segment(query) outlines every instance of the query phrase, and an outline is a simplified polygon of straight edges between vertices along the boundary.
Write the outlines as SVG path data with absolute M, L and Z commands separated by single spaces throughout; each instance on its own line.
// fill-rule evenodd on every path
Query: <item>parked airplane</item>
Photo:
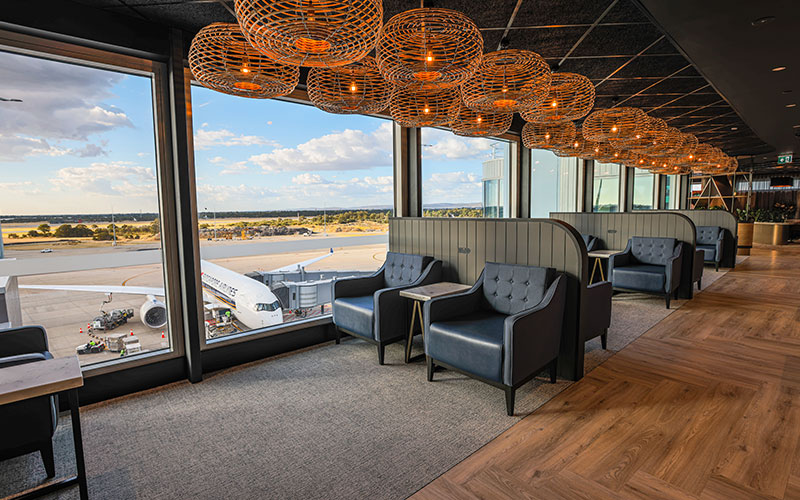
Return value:
M 229 308 L 237 321 L 250 329 L 256 329 L 283 323 L 283 315 L 280 303 L 272 291 L 264 284 L 243 275 L 207 261 L 203 260 L 201 264 L 201 278 L 204 302 L 217 306 Z M 140 309 L 141 321 L 150 328 L 162 328 L 167 322 L 167 309 L 165 303 L 156 297 L 165 297 L 164 287 L 117 286 L 95 285 L 19 285 L 23 289 L 56 290 L 143 295 L 147 297 Z M 283 273 L 295 271 L 333 255 L 333 248 L 327 254 L 269 271 L 267 273 Z

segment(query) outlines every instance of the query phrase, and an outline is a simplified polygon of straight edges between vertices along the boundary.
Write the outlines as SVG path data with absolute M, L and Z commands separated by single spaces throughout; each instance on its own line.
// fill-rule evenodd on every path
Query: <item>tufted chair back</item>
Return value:
M 696 243 L 700 245 L 715 245 L 718 239 L 721 228 L 717 226 L 696 226 Z
M 631 239 L 631 252 L 635 259 L 641 263 L 653 265 L 666 265 L 668 260 L 673 255 L 677 241 L 675 238 L 656 237 L 645 237 L 633 236 Z
M 384 266 L 384 280 L 386 288 L 408 285 L 418 279 L 428 265 L 433 259 L 432 257 L 412 254 L 408 254 L 392 252 L 388 252 Z
M 540 303 L 550 285 L 556 277 L 556 270 L 552 268 L 486 262 L 483 274 L 483 294 L 492 309 L 502 314 L 511 315 L 533 307 Z

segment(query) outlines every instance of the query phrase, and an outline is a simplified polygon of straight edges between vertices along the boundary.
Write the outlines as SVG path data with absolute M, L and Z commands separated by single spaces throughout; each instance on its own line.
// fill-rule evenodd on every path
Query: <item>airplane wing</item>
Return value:
M 280 268 L 267 271 L 267 273 L 282 273 L 293 272 L 298 271 L 310 264 L 317 262 L 330 256 L 334 253 L 332 247 L 327 254 L 304 261 L 286 266 Z
M 154 287 L 126 286 L 84 285 L 21 285 L 18 287 L 22 289 L 43 290 L 76 291 L 81 292 L 86 292 L 126 294 L 143 295 L 165 296 L 165 292 L 164 288 Z

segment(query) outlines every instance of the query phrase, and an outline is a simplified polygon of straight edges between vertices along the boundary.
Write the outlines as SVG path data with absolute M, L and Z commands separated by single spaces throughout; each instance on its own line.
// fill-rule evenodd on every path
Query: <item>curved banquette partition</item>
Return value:
M 721 263 L 722 267 L 727 267 L 731 268 L 735 267 L 738 243 L 738 221 L 733 214 L 724 210 L 671 210 L 667 211 L 661 211 L 667 213 L 678 213 L 686 216 L 692 220 L 696 227 L 707 226 L 717 226 L 725 230 L 725 236 Z
M 634 236 L 657 237 L 672 237 L 684 243 L 684 263 L 690 264 L 682 266 L 679 295 L 684 298 L 692 298 L 693 294 L 692 280 L 693 272 L 692 265 L 696 244 L 696 226 L 689 217 L 676 211 L 643 211 L 641 212 L 595 213 L 571 212 L 554 212 L 550 214 L 551 218 L 563 221 L 572 226 L 582 234 L 590 234 L 600 239 L 600 248 L 611 250 L 624 250 L 630 238 Z
M 389 251 L 429 255 L 443 261 L 442 280 L 470 284 L 477 280 L 486 262 L 496 262 L 512 264 L 551 267 L 566 275 L 568 284 L 563 333 L 558 364 L 561 376 L 576 380 L 583 375 L 584 345 L 580 338 L 581 300 L 588 283 L 588 255 L 580 233 L 567 223 L 550 219 L 489 219 L 466 218 L 389 218 Z

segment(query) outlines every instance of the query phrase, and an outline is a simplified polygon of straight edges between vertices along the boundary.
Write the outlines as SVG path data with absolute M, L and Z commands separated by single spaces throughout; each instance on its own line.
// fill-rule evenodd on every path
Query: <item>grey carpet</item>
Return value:
M 505 416 L 503 391 L 451 372 L 436 372 L 435 383 L 426 382 L 424 361 L 405 365 L 400 345 L 387 347 L 387 366 L 378 366 L 375 346 L 353 339 L 338 345 L 328 344 L 291 355 L 265 360 L 212 374 L 199 384 L 179 383 L 82 408 L 81 412 L 91 499 L 219 499 L 223 498 L 396 499 L 411 495 L 570 385 L 568 380 L 549 385 L 542 376 L 518 390 L 515 418 Z M 666 310 L 662 298 L 637 294 L 615 295 L 608 351 L 601 350 L 599 338 L 587 343 L 586 368 L 590 371 L 669 314 L 686 301 L 675 301 L 672 310 Z M 37 453 L 0 462 L 0 497 L 20 491 L 44 479 L 44 471 Z M 69 418 L 63 415 L 55 438 L 57 473 L 61 476 L 74 469 Z M 706 267 L 703 288 L 724 275 Z M 49 498 L 78 498 L 76 487 Z

